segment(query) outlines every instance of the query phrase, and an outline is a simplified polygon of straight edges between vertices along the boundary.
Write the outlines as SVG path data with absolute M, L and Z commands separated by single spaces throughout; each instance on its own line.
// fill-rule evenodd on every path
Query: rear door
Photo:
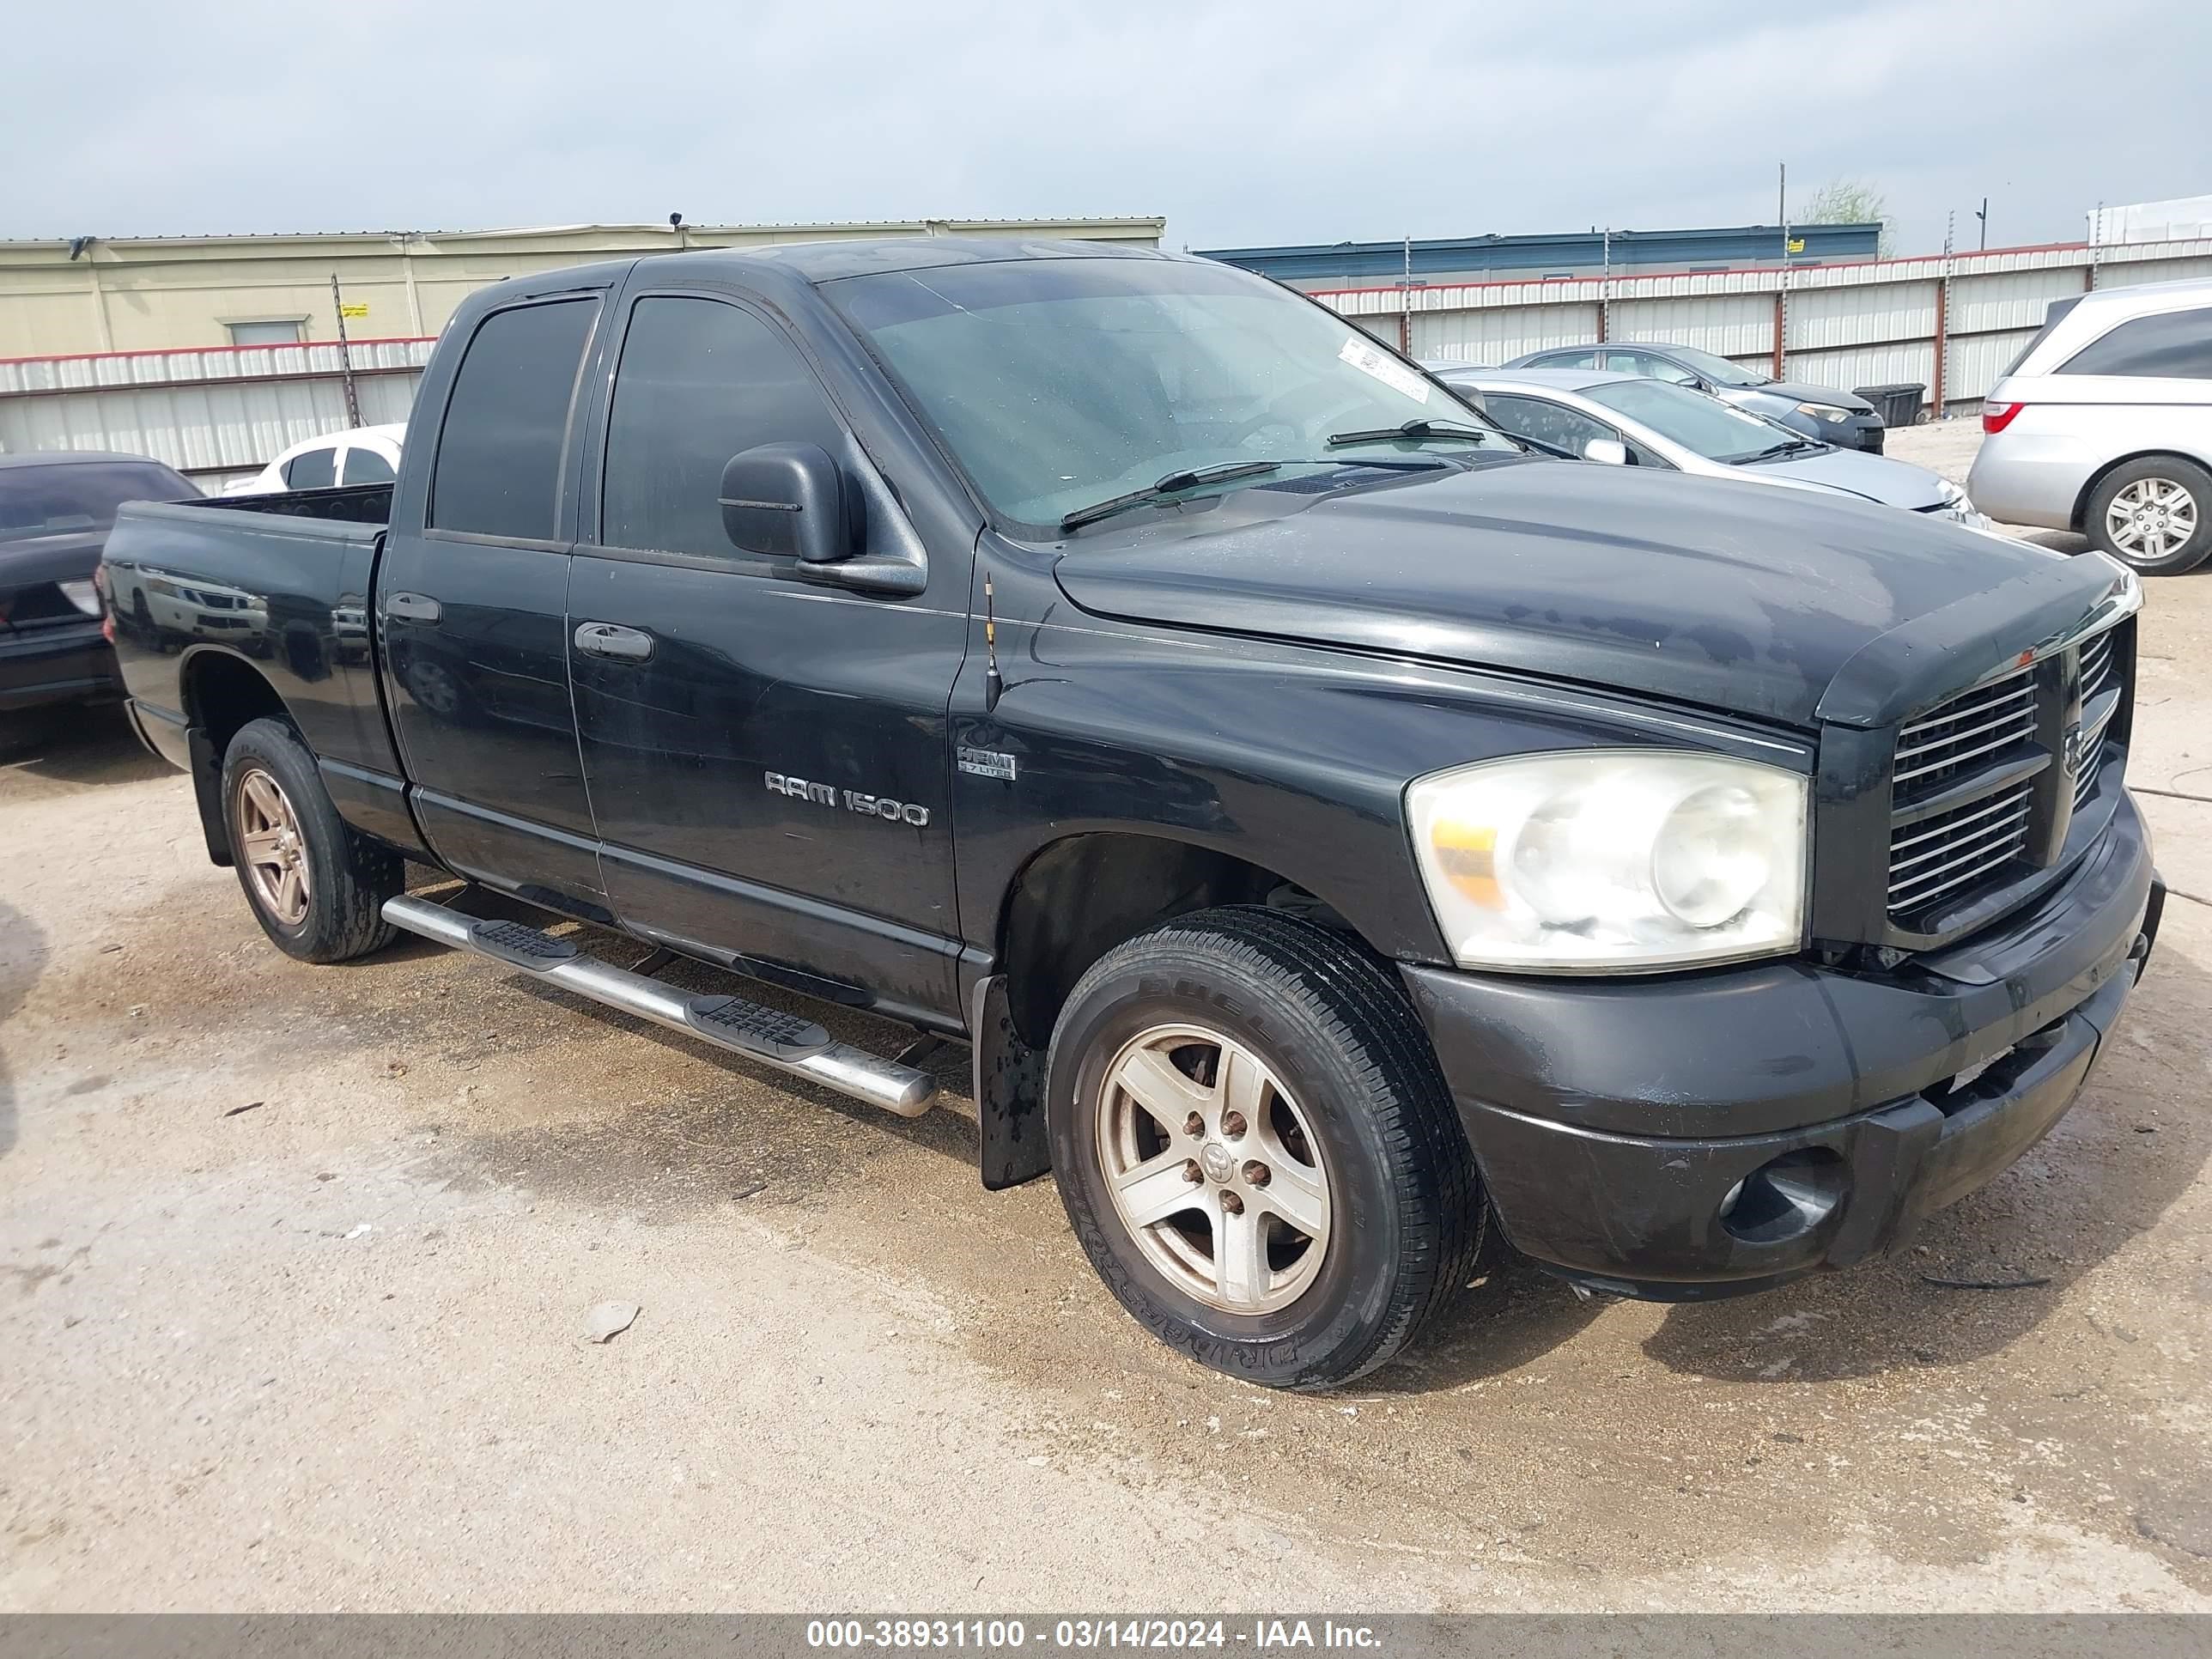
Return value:
M 575 481 L 569 460 L 578 391 L 602 308 L 602 291 L 532 295 L 485 314 L 472 331 L 437 428 L 420 437 L 432 450 L 426 506 L 397 511 L 378 576 L 377 611 L 389 700 L 424 836 L 439 855 L 461 872 L 534 901 L 591 917 L 606 915 L 568 681 L 566 603 L 574 537 Z
M 964 651 L 969 549 L 933 549 L 929 588 L 903 598 L 846 589 L 784 557 L 734 546 L 722 526 L 720 478 L 731 457 L 765 442 L 811 442 L 853 468 L 869 466 L 847 419 L 792 335 L 763 307 L 735 291 L 643 289 L 628 299 L 598 465 L 587 463 L 599 541 L 580 547 L 570 590 L 571 670 L 609 901 L 625 926 L 800 989 L 899 1011 L 957 1016 L 957 933 L 949 815 L 946 703 Z M 887 489 L 867 502 L 867 552 L 914 534 Z

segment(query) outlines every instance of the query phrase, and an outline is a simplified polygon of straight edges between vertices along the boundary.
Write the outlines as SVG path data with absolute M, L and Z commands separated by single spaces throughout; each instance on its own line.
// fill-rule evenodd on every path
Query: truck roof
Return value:
M 703 248 L 639 256 L 657 262 L 678 263 L 705 274 L 720 270 L 735 276 L 757 276 L 763 264 L 779 268 L 811 284 L 859 276 L 967 264 L 1034 259 L 1076 258 L 1187 259 L 1192 257 L 1144 246 L 1058 239 L 905 236 L 773 245 L 752 248 Z M 615 274 L 637 262 L 633 258 L 535 273 L 526 280 L 533 289 L 555 286 L 564 281 Z

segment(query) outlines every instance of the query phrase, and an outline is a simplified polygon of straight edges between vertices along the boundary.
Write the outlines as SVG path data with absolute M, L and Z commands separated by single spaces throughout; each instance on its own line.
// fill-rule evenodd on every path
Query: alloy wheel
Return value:
M 1150 1027 L 1126 1042 L 1103 1073 L 1097 1123 L 1099 1157 L 1115 1211 L 1149 1262 L 1182 1291 L 1212 1307 L 1243 1316 L 1272 1312 L 1294 1303 L 1316 1279 L 1327 1250 L 1333 1211 L 1327 1167 L 1304 1109 L 1257 1054 L 1231 1036 L 1195 1024 Z
M 280 784 L 267 772 L 255 768 L 242 774 L 238 788 L 239 853 L 247 869 L 256 896 L 270 916 L 286 928 L 299 926 L 307 915 L 311 889 L 304 844 L 295 809 Z
M 2171 479 L 2148 477 L 2133 481 L 2116 493 L 2106 510 L 2106 531 L 2114 547 L 2126 557 L 2143 562 L 2154 562 L 2179 552 L 2196 535 L 2199 524 L 2199 506 L 2192 494 L 2180 483 Z

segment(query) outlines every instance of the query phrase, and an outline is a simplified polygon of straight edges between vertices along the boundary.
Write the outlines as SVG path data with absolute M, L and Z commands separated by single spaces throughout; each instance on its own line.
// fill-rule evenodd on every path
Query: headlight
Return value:
M 1808 403 L 1800 403 L 1796 405 L 1796 412 L 1828 422 L 1841 422 L 1851 417 L 1851 411 L 1840 407 Z
M 1437 918 L 1460 965 L 1550 971 L 1635 971 L 1790 952 L 1802 943 L 1807 842 L 1807 781 L 1800 775 L 1749 762 L 1663 750 L 1604 750 L 1535 755 L 1474 763 L 1415 781 L 1406 797 L 1414 849 Z

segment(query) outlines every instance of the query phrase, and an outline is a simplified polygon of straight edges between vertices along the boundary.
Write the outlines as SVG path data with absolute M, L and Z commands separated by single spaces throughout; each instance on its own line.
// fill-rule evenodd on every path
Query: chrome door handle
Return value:
M 384 615 L 390 619 L 434 623 L 441 618 L 442 608 L 440 602 L 430 597 L 408 592 L 399 592 L 386 596 L 384 604 Z
M 588 621 L 577 626 L 573 640 L 577 649 L 587 654 L 622 661 L 645 661 L 653 654 L 653 639 L 649 634 L 626 626 Z

